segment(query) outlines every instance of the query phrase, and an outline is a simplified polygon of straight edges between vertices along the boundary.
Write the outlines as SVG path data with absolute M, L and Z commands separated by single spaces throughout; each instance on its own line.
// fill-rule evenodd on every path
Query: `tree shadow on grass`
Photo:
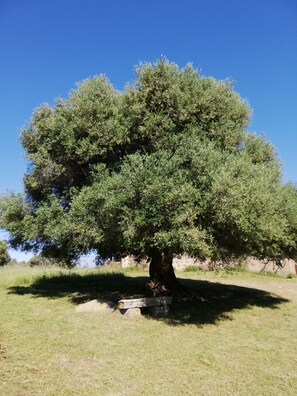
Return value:
M 169 315 L 160 319 L 171 325 L 192 324 L 201 325 L 214 324 L 221 320 L 232 319 L 230 315 L 232 311 L 252 307 L 261 307 L 271 309 L 277 309 L 280 304 L 290 301 L 265 291 L 257 289 L 226 284 L 217 283 L 201 280 L 192 280 L 182 279 L 181 283 L 191 290 L 191 298 L 181 301 L 174 299 Z M 116 304 L 119 299 L 143 297 L 148 277 L 143 276 L 133 277 L 120 273 L 95 273 L 82 275 L 76 274 L 47 276 L 41 277 L 28 286 L 12 286 L 8 292 L 20 295 L 28 294 L 36 297 L 53 298 L 67 297 L 74 304 L 80 304 L 95 299 L 102 301 L 111 301 Z
M 73 304 L 80 304 L 94 299 L 103 300 L 107 299 L 116 303 L 120 298 L 135 298 L 144 296 L 145 286 L 148 278 L 144 277 L 132 277 L 126 276 L 122 273 L 118 272 L 112 273 L 94 273 L 81 275 L 73 273 L 68 274 L 48 275 L 41 277 L 36 280 L 29 286 L 14 286 L 9 289 L 9 292 L 21 295 L 30 294 L 37 297 L 56 298 L 68 297 Z
M 199 325 L 210 324 L 214 324 L 221 320 L 232 320 L 231 314 L 234 310 L 247 309 L 245 308 L 260 307 L 270 309 L 278 309 L 281 304 L 289 302 L 289 300 L 260 289 L 238 286 L 230 284 L 224 284 L 200 280 L 187 280 L 183 279 L 182 282 L 184 286 L 193 291 L 193 299 L 182 301 L 178 303 L 174 302 L 169 317 L 163 319 L 171 324 L 194 324 Z

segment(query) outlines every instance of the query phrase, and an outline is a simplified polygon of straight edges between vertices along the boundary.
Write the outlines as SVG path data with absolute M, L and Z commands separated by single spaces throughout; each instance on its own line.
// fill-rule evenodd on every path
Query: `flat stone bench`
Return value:
M 167 315 L 169 311 L 169 306 L 172 302 L 172 297 L 151 297 L 149 298 L 129 299 L 125 299 L 119 300 L 118 304 L 118 308 L 120 312 L 124 315 L 128 317 L 132 317 L 141 315 L 140 308 L 148 308 L 150 313 L 155 316 L 160 316 Z

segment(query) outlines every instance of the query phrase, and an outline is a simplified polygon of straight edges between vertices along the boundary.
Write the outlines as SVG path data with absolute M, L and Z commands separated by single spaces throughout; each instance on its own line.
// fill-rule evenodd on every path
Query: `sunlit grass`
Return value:
M 297 343 L 295 335 L 297 326 L 297 279 L 261 277 L 249 274 L 178 273 L 185 285 L 192 288 L 196 294 L 194 301 L 174 302 L 169 318 L 160 319 L 144 316 L 138 320 L 125 319 L 116 313 L 77 313 L 74 306 L 91 298 L 116 299 L 122 296 L 142 295 L 148 273 L 137 271 L 129 271 L 122 273 L 115 269 L 110 270 L 84 269 L 72 271 L 56 268 L 0 267 L 0 303 L 1 308 L 0 331 L 0 395 L 13 395 L 136 395 L 295 395 L 297 387 Z

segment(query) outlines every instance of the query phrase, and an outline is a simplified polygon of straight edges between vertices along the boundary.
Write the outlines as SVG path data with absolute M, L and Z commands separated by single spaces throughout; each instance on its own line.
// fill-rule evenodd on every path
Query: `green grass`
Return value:
M 41 269 L 21 266 L 0 268 L 0 395 L 44 396 L 53 395 L 127 395 L 131 396 L 146 395 L 295 395 L 297 391 L 297 343 L 296 339 L 297 317 L 297 280 L 259 276 L 247 273 L 223 274 L 192 272 L 177 273 L 185 285 L 193 289 L 193 299 L 189 301 L 174 302 L 169 317 L 156 319 L 146 315 L 137 320 L 127 319 L 116 313 L 78 313 L 74 310 L 76 305 L 94 298 L 115 301 L 122 297 L 142 295 L 147 277 L 146 272 L 134 271 L 121 272 L 113 270 L 63 270 L 55 268 Z
M 185 266 L 184 272 L 199 272 L 201 271 L 199 267 L 194 265 L 190 265 L 186 267 Z

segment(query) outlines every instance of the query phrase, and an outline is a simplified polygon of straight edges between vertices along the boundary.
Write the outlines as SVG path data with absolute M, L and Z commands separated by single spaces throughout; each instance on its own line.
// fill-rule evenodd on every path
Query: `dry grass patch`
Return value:
M 140 320 L 128 320 L 115 313 L 76 313 L 75 306 L 79 303 L 95 298 L 103 299 L 116 299 L 120 297 L 141 295 L 146 279 L 146 273 L 140 272 L 112 273 L 100 270 L 76 270 L 71 272 L 58 269 L 14 268 L 0 268 L 0 297 L 1 311 L 0 334 L 0 393 L 7 395 L 136 395 L 254 395 L 295 395 L 297 388 L 296 328 L 297 324 L 297 280 L 293 279 L 262 278 L 246 274 L 223 277 L 212 274 L 185 273 L 183 282 L 195 290 L 196 296 L 192 301 L 175 303 L 168 318 L 158 320 L 144 315 Z

